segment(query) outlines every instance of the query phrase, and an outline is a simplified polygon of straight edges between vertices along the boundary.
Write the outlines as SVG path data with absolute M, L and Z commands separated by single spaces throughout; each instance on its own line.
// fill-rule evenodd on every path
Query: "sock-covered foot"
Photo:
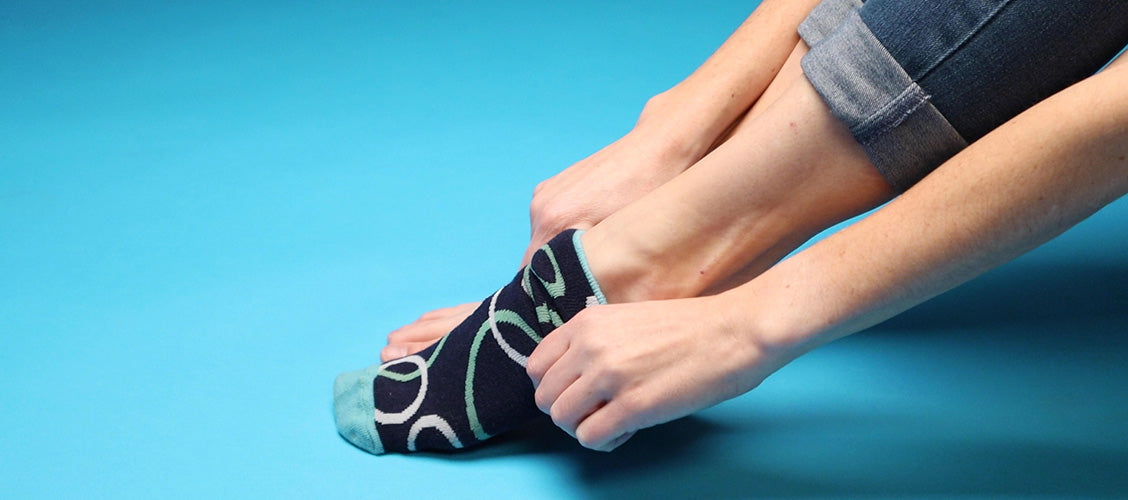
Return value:
M 525 370 L 526 359 L 542 338 L 588 305 L 606 302 L 588 268 L 576 230 L 563 232 L 539 250 L 514 280 L 484 301 L 470 317 L 433 346 L 417 354 L 338 376 L 334 389 L 334 412 L 339 433 L 354 445 L 371 453 L 456 449 L 470 446 L 519 425 L 540 413 L 534 402 L 534 390 Z

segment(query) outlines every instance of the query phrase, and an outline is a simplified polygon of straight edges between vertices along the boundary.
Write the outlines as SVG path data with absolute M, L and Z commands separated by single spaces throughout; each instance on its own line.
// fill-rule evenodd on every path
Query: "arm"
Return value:
M 752 301 L 775 313 L 778 341 L 800 352 L 878 323 L 1016 257 L 1048 241 L 1128 191 L 1128 66 L 1120 61 L 1107 70 L 1053 96 L 1000 127 L 939 168 L 899 198 L 862 221 L 804 251 L 735 292 L 734 300 Z
M 531 238 L 522 261 L 523 266 L 538 248 L 566 228 L 588 228 L 681 173 L 702 158 L 726 131 L 760 98 L 798 42 L 797 27 L 818 0 L 765 0 L 706 62 L 683 81 L 649 100 L 633 129 L 621 138 L 538 185 L 530 205 Z M 476 302 L 429 312 L 413 322 L 390 333 L 381 357 L 386 361 L 423 349 L 454 328 L 474 310 Z
M 634 128 L 620 139 L 537 186 L 530 208 L 532 235 L 523 263 L 548 239 L 566 228 L 589 228 L 619 209 L 672 178 L 703 157 L 719 139 L 763 94 L 799 41 L 797 28 L 818 0 L 765 0 L 701 66 L 680 83 L 649 99 Z
M 778 368 L 812 348 L 877 323 L 1039 245 L 1128 191 L 1128 64 L 1121 64 L 1070 88 L 1028 110 L 957 155 L 896 200 L 860 222 L 808 248 L 738 288 L 712 297 L 601 306 L 585 309 L 543 341 L 527 362 L 527 370 L 537 389 L 537 405 L 589 449 L 610 450 L 622 443 L 633 431 L 683 416 L 753 389 Z
M 668 132 L 680 142 L 693 142 L 680 146 L 693 149 L 695 154 L 703 156 L 707 147 L 749 109 L 764 92 L 799 41 L 798 26 L 820 0 L 765 0 L 703 64 L 685 79 L 670 89 L 652 98 L 640 118 L 639 125 L 648 126 L 650 115 L 679 114 L 679 119 L 668 125 L 674 129 Z

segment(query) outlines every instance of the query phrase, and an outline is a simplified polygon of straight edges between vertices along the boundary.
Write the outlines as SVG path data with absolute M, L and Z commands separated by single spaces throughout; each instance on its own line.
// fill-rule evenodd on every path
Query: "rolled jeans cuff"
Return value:
M 843 122 L 885 179 L 899 192 L 906 190 L 942 163 L 966 147 L 968 143 L 929 101 L 930 97 L 908 74 L 875 37 L 859 16 L 857 0 L 826 0 L 816 7 L 800 27 L 800 34 L 811 49 L 800 61 L 805 75 L 836 117 Z
M 835 30 L 851 12 L 863 6 L 863 0 L 825 0 L 814 7 L 798 28 L 798 32 L 801 37 L 809 46 L 813 46 Z

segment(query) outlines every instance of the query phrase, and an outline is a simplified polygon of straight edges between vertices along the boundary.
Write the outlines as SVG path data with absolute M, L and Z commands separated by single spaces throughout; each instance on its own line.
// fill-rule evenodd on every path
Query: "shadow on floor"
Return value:
M 614 500 L 668 498 L 793 498 L 923 496 L 942 498 L 975 495 L 1024 496 L 1074 495 L 1093 498 L 1124 498 L 1128 491 L 1128 450 L 1107 450 L 1018 441 L 999 436 L 953 439 L 933 436 L 912 425 L 898 425 L 882 418 L 851 418 L 847 416 L 819 415 L 787 422 L 748 421 L 743 432 L 723 433 L 712 437 L 747 449 L 727 454 L 719 442 L 699 449 L 668 450 L 667 445 L 701 432 L 691 423 L 654 432 L 614 454 L 597 456 L 575 451 L 569 453 L 591 498 Z M 815 438 L 794 444 L 811 463 L 796 459 L 796 449 L 780 443 L 782 437 L 804 434 Z M 773 455 L 787 455 L 783 463 L 773 463 Z
M 500 456 L 511 457 L 525 454 L 547 456 L 559 464 L 561 475 L 570 475 L 585 498 L 613 500 L 703 498 L 836 498 L 995 496 L 1018 497 L 1125 498 L 1128 493 L 1128 448 L 1067 446 L 1052 443 L 1023 441 L 999 436 L 935 435 L 921 431 L 920 423 L 861 411 L 856 414 L 800 414 L 772 417 L 752 417 L 735 427 L 700 417 L 688 417 L 639 433 L 627 444 L 610 454 L 584 450 L 545 419 L 471 452 L 448 455 L 444 459 L 474 461 Z M 804 436 L 792 444 L 786 441 L 792 436 Z
M 944 332 L 974 328 L 1042 326 L 1048 323 L 1067 325 L 1079 322 L 1105 321 L 1128 326 L 1128 262 L 1109 264 L 1079 262 L 1046 264 L 1014 262 L 969 282 L 877 326 L 867 334 L 895 331 L 899 334 L 908 331 L 935 331 Z
M 1003 429 L 999 432 L 933 431 L 920 414 L 882 414 L 882 408 L 844 408 L 838 413 L 803 408 L 787 415 L 754 414 L 739 422 L 717 422 L 704 417 L 689 417 L 642 432 L 612 455 L 586 451 L 544 419 L 475 451 L 448 457 L 457 460 L 476 460 L 501 455 L 537 454 L 560 462 L 561 474 L 571 474 L 589 498 L 615 500 L 669 498 L 785 498 L 927 496 L 942 498 L 957 496 L 1063 496 L 1097 498 L 1128 498 L 1128 449 L 1124 436 L 1088 437 L 1075 441 L 1031 438 L 1029 434 L 1005 432 L 1007 422 L 991 422 L 981 429 Z M 1081 263 L 1047 266 L 1027 264 L 1004 267 L 883 324 L 864 335 L 948 335 L 959 330 L 978 339 L 1029 334 L 1065 343 L 1084 342 L 1099 334 L 1128 360 L 1128 267 Z M 1083 410 L 1098 420 L 1123 413 L 1124 400 Z M 1087 324 L 1063 337 L 1060 325 Z M 1128 388 L 1128 380 L 1107 382 Z M 951 424 L 942 417 L 935 417 L 937 423 Z

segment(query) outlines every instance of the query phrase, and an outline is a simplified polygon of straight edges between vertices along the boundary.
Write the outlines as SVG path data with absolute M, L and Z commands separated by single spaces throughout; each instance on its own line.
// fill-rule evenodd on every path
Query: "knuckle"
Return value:
M 535 231 L 546 234 L 555 234 L 561 230 L 569 226 L 571 222 L 575 217 L 571 215 L 570 211 L 555 204 L 534 204 L 531 208 L 531 218 Z
M 601 358 L 597 358 L 595 362 L 603 389 L 610 391 L 614 391 L 621 386 L 627 375 L 623 366 L 617 363 L 609 362 Z
M 534 186 L 533 190 L 533 194 L 534 200 L 540 194 L 547 190 L 549 182 L 549 179 L 546 179 L 539 182 Z
M 619 396 L 617 403 L 620 408 L 620 414 L 627 416 L 624 418 L 629 419 L 638 414 L 646 409 L 647 405 L 643 399 L 635 391 L 629 391 Z
M 538 188 L 534 190 L 534 194 L 530 202 L 529 209 L 530 215 L 533 220 L 536 220 L 543 217 L 549 213 L 549 208 L 551 205 L 546 194 L 545 190 L 538 185 Z

